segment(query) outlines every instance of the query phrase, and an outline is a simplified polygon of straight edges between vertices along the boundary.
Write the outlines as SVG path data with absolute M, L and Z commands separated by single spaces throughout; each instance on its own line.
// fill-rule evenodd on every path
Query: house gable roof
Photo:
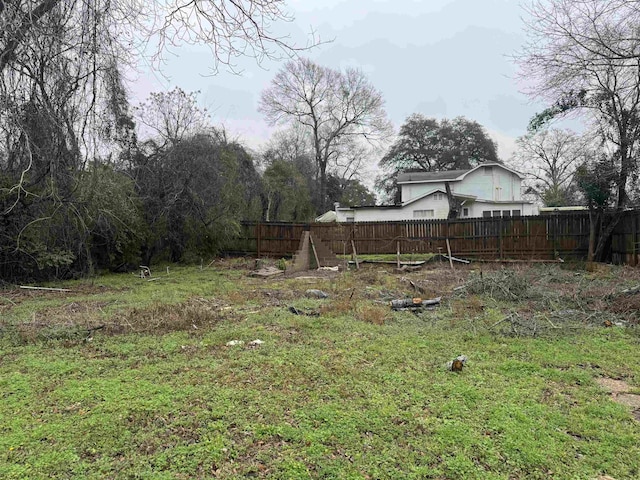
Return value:
M 403 173 L 398 176 L 397 184 L 420 183 L 430 183 L 446 181 L 462 181 L 466 176 L 475 171 L 484 167 L 499 167 L 516 175 L 521 179 L 525 179 L 524 175 L 500 163 L 483 163 L 471 169 L 463 170 L 458 170 L 431 172 L 413 172 Z
M 443 193 L 446 197 L 446 190 L 439 188 L 433 189 L 417 197 L 411 199 L 401 204 L 389 205 L 377 205 L 361 206 L 339 207 L 336 210 L 343 211 L 349 211 L 361 209 L 401 209 L 408 205 L 423 199 L 436 193 Z M 453 196 L 458 198 L 476 201 L 477 196 L 455 193 L 454 191 Z
M 465 173 L 466 173 L 470 170 L 451 170 L 449 171 L 423 172 L 410 172 L 399 174 L 397 184 L 405 183 L 410 183 L 430 181 L 453 181 Z
M 421 195 L 417 197 L 411 199 L 402 204 L 402 208 L 410 204 L 420 200 L 431 195 L 435 193 L 443 193 L 446 197 L 446 191 L 443 189 L 434 189 Z M 453 195 L 454 197 L 472 200 L 474 200 L 478 197 L 470 195 L 460 194 L 454 192 Z

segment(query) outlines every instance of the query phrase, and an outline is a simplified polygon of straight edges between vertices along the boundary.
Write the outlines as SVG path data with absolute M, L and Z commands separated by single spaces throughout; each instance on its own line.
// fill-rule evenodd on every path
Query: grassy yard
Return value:
M 474 264 L 450 270 L 448 264 L 433 264 L 414 272 L 394 273 L 393 266 L 368 265 L 357 271 L 261 279 L 248 277 L 251 261 L 220 261 L 209 267 L 172 267 L 154 273 L 153 282 L 126 273 L 55 285 L 72 292 L 0 290 L 0 476 L 4 479 L 74 478 L 179 478 L 494 479 L 594 479 L 607 474 L 617 480 L 640 478 L 640 405 L 634 405 L 640 391 L 639 294 L 620 295 L 620 291 L 640 284 L 639 270 L 606 266 L 594 272 L 557 265 L 502 267 Z M 390 298 L 443 296 L 439 308 L 419 312 L 390 310 Z M 469 358 L 461 374 L 448 371 L 445 364 L 461 353 Z M 617 380 L 625 387 L 616 398 L 601 382 Z M 307 289 L 320 289 L 329 294 L 327 299 L 307 298 Z M 230 340 L 243 340 L 243 345 L 227 346 Z M 248 343 L 257 338 L 265 343 L 252 347 Z

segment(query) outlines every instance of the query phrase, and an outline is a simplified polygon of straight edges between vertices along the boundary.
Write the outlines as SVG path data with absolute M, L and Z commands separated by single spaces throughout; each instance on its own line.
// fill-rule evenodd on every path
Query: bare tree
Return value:
M 533 0 L 523 8 L 529 16 L 525 21 L 530 40 L 523 52 L 532 58 L 544 60 L 540 63 L 536 62 L 540 74 L 545 70 L 547 75 L 560 67 L 565 68 L 570 65 L 577 71 L 588 65 L 607 67 L 611 61 L 622 62 L 640 57 L 640 32 L 636 27 L 640 22 L 640 4 L 634 0 Z M 588 58 L 588 64 L 581 63 Z M 557 50 L 558 45 L 565 49 Z
M 210 0 L 198 1 L 170 0 L 166 2 L 154 2 L 153 21 L 145 23 L 147 38 L 157 38 L 154 59 L 161 62 L 167 49 L 185 44 L 202 44 L 210 48 L 214 62 L 212 66 L 215 72 L 220 64 L 235 71 L 234 60 L 239 57 L 253 57 L 259 62 L 266 58 L 276 59 L 297 54 L 321 43 L 312 30 L 308 43 L 299 47 L 287 36 L 274 33 L 276 23 L 293 21 L 293 17 L 285 7 L 285 0 Z
M 622 211 L 628 203 L 627 189 L 633 176 L 638 172 L 637 151 L 640 138 L 640 38 L 637 27 L 640 17 L 639 3 L 626 0 L 551 0 L 532 2 L 527 10 L 530 16 L 527 25 L 529 40 L 519 57 L 522 76 L 535 82 L 529 92 L 533 96 L 547 101 L 552 105 L 532 120 L 530 127 L 536 129 L 552 118 L 574 112 L 585 116 L 601 136 L 603 145 L 611 151 L 611 159 L 616 169 L 614 202 L 617 213 L 603 230 L 594 253 L 596 258 L 602 253 L 604 245 L 618 222 Z
M 546 206 L 564 206 L 572 204 L 575 200 L 575 194 L 574 174 L 580 163 L 584 161 L 585 148 L 589 142 L 585 137 L 581 137 L 571 130 L 554 128 L 530 133 L 521 137 L 517 140 L 518 148 L 514 155 L 513 160 L 520 171 L 525 172 L 531 181 L 529 187 L 537 197 L 541 199 Z
M 274 132 L 272 136 L 264 147 L 262 154 L 262 160 L 268 164 L 274 160 L 283 160 L 294 164 L 298 158 L 312 156 L 312 141 L 308 131 L 301 124 L 295 123 L 288 128 Z
M 143 50 L 159 63 L 168 48 L 185 43 L 201 43 L 211 48 L 213 69 L 223 64 L 233 68 L 233 60 L 240 55 L 249 55 L 258 59 L 293 54 L 299 49 L 288 39 L 274 34 L 277 22 L 289 20 L 283 0 L 176 0 L 144 2 L 140 0 L 121 1 L 101 0 L 0 0 L 0 225 L 0 275 L 9 278 L 50 269 L 44 275 L 73 264 L 76 273 L 91 270 L 90 218 L 82 196 L 91 194 L 91 189 L 81 188 L 86 180 L 104 173 L 99 167 L 125 151 L 130 163 L 136 154 L 137 141 L 121 72 L 122 66 L 134 64 L 139 51 Z M 118 182 L 104 182 L 103 185 L 123 185 L 125 181 L 114 175 Z
M 79 14 L 77 27 L 81 26 L 85 16 L 95 12 L 103 13 L 103 31 L 131 52 L 133 45 L 150 53 L 156 67 L 164 61 L 167 50 L 185 44 L 200 44 L 210 48 L 212 55 L 212 68 L 215 73 L 221 64 L 234 70 L 234 60 L 239 57 L 253 57 L 259 62 L 266 58 L 280 58 L 296 54 L 320 43 L 313 31 L 306 45 L 298 46 L 287 36 L 274 33 L 277 24 L 294 20 L 285 7 L 285 0 L 174 0 L 145 2 L 141 0 L 131 0 L 124 2 L 111 2 L 107 0 L 38 0 L 13 0 L 0 3 L 0 72 L 22 55 L 33 38 L 52 38 L 56 33 L 46 28 L 47 18 L 62 10 L 72 9 Z
M 172 91 L 152 93 L 147 100 L 136 107 L 136 117 L 141 125 L 147 130 L 150 136 L 160 140 L 160 148 L 167 146 L 174 146 L 188 136 L 192 136 L 198 133 L 202 133 L 210 127 L 208 113 L 197 105 L 197 92 L 187 93 L 177 86 Z
M 307 59 L 301 59 L 294 61 L 289 61 L 277 74 L 268 88 L 262 92 L 259 109 L 272 125 L 298 123 L 306 127 L 311 134 L 316 165 L 319 173 L 319 203 L 322 209 L 326 208 L 327 174 L 329 166 L 340 158 L 340 149 L 348 139 L 359 137 L 373 144 L 385 141 L 390 134 L 392 128 L 384 110 L 384 101 L 380 92 L 370 83 L 362 72 L 351 68 L 343 72 L 321 66 Z

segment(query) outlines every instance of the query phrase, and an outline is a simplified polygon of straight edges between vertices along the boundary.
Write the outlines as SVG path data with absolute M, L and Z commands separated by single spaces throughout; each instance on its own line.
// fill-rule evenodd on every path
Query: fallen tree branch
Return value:
M 625 295 L 632 295 L 637 293 L 640 292 L 640 285 L 637 285 L 637 286 L 623 290 L 617 293 L 612 293 L 606 296 L 610 299 Z
M 60 288 L 43 287 L 31 286 L 22 286 L 22 284 L 19 288 L 21 289 L 34 290 L 50 291 L 63 292 L 71 292 L 72 290 Z

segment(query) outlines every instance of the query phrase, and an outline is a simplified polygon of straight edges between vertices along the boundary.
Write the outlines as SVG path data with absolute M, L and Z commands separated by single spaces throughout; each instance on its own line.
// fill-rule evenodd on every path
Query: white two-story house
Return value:
M 391 221 L 415 219 L 447 219 L 449 206 L 445 183 L 449 183 L 453 196 L 459 200 L 462 206 L 459 218 L 491 217 L 500 216 L 506 217 L 538 214 L 537 206 L 530 202 L 523 200 L 521 194 L 521 183 L 524 178 L 522 174 L 499 163 L 485 163 L 471 169 L 435 172 L 416 172 L 399 174 L 397 183 L 401 191 L 401 203 L 397 205 L 381 206 L 364 206 L 342 207 L 336 205 L 335 212 L 337 222 Z

